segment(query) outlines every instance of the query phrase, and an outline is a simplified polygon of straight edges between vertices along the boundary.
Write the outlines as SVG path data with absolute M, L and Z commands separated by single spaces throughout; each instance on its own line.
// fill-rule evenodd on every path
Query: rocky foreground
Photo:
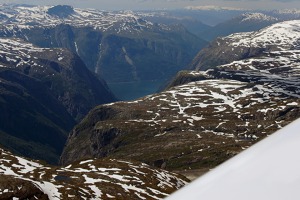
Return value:
M 55 200 L 66 199 L 161 199 L 167 196 L 171 193 L 185 185 L 187 181 L 184 177 L 162 170 L 152 168 L 145 164 L 120 160 L 109 159 L 99 160 L 93 159 L 76 162 L 65 167 L 58 167 L 48 166 L 36 161 L 31 161 L 14 155 L 7 151 L 0 149 L 0 195 L 1 199 L 51 199 Z

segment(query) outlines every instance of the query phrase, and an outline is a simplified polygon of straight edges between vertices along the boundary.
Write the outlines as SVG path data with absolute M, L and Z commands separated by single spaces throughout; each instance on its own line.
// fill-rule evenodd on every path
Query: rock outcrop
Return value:
M 0 148 L 0 199 L 11 199 L 15 198 L 24 199 L 39 199 L 43 200 L 52 199 L 56 200 L 63 199 L 129 199 L 162 199 L 171 193 L 187 184 L 187 180 L 182 176 L 159 169 L 154 168 L 142 163 L 123 160 L 107 159 L 99 160 L 95 159 L 79 161 L 64 167 L 58 167 L 45 165 L 38 161 L 33 161 L 16 156 Z

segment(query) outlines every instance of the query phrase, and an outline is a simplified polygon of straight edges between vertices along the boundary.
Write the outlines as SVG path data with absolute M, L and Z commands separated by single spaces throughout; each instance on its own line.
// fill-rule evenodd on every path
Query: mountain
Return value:
M 235 79 L 228 79 L 236 74 L 229 73 L 225 76 L 210 76 L 205 80 L 174 87 L 164 92 L 146 97 L 133 102 L 121 102 L 99 106 L 92 110 L 82 122 L 74 128 L 69 136 L 68 141 L 61 158 L 61 163 L 66 164 L 84 158 L 94 157 L 125 158 L 138 160 L 156 166 L 172 170 L 206 168 L 214 167 L 257 141 L 299 117 L 299 76 L 291 83 L 288 78 L 280 83 L 278 79 L 267 76 L 263 76 L 258 73 L 257 77 L 248 74 L 236 75 Z M 219 73 L 223 75 L 223 71 Z
M 20 155 L 36 158 L 44 159 L 51 163 L 57 162 L 60 153 L 67 138 L 68 131 L 75 125 L 75 121 L 67 111 L 65 107 L 56 99 L 49 89 L 40 81 L 15 71 L 0 68 L 0 106 L 1 110 L 0 123 L 0 144 Z
M 288 21 L 277 23 L 265 28 L 258 31 L 252 32 L 238 33 L 227 36 L 228 37 L 219 38 L 214 41 L 206 48 L 200 51 L 194 59 L 190 65 L 190 69 L 204 70 L 235 61 L 253 57 L 263 56 L 264 52 L 283 50 L 291 50 L 300 48 L 299 41 L 300 20 L 294 20 L 292 21 Z
M 85 160 L 73 163 L 65 167 L 58 167 L 45 165 L 38 161 L 33 161 L 16 156 L 9 152 L 0 148 L 0 166 L 0 191 L 1 199 L 50 199 L 111 199 L 161 199 L 167 196 L 171 193 L 188 183 L 184 177 L 163 170 L 152 168 L 146 164 L 122 160 L 105 159 L 101 160 Z
M 125 158 L 138 160 L 159 167 L 166 168 L 170 170 L 183 170 L 205 168 L 212 168 L 299 117 L 300 89 L 299 79 L 300 75 L 299 66 L 300 51 L 293 48 L 300 37 L 299 33 L 296 28 L 300 21 L 291 21 L 274 25 L 258 32 L 237 34 L 218 39 L 214 44 L 223 40 L 223 45 L 218 45 L 220 49 L 230 49 L 227 51 L 240 52 L 240 48 L 255 48 L 252 58 L 248 58 L 231 62 L 225 65 L 216 66 L 205 71 L 199 71 L 181 72 L 174 81 L 165 91 L 129 102 L 120 102 L 98 106 L 89 113 L 83 121 L 74 128 L 69 136 L 67 144 L 61 157 L 61 163 L 66 164 L 79 159 L 92 157 Z M 270 44 L 273 38 L 282 40 L 278 45 Z
M 280 21 L 276 18 L 262 13 L 254 12 L 248 12 L 221 23 L 197 35 L 201 36 L 200 37 L 210 41 L 218 37 L 226 36 L 234 33 L 245 32 L 256 31 Z
M 279 90 L 284 93 L 288 95 L 292 95 L 292 93 L 295 93 L 294 97 L 299 97 L 298 94 L 299 80 L 300 74 L 298 64 L 300 56 L 300 50 L 285 50 L 281 51 L 265 52 L 264 56 L 256 57 L 238 61 L 234 61 L 228 64 L 222 65 L 217 67 L 213 69 L 209 69 L 205 71 L 182 71 L 171 81 L 166 89 L 173 88 L 171 87 L 187 84 L 194 81 L 200 81 L 208 79 L 231 79 L 250 83 L 271 84 L 275 93 Z
M 112 102 L 112 101 L 116 100 L 112 94 L 108 89 L 104 81 L 97 78 L 86 67 L 79 57 L 66 49 L 58 49 L 40 48 L 33 45 L 20 39 L 13 39 L 1 38 L 1 50 L 0 54 L 1 62 L 1 68 L 18 71 L 26 75 L 40 80 L 52 91 L 54 95 L 67 109 L 74 119 L 79 120 L 94 106 L 99 104 Z
M 197 19 L 203 22 L 208 25 L 212 26 L 216 26 L 216 25 L 224 22 L 238 16 L 243 14 L 246 12 L 250 12 L 250 10 L 240 9 L 241 8 L 225 7 L 211 6 L 207 5 L 209 6 L 188 6 L 186 7 L 182 10 L 174 11 L 180 14 L 185 16 L 187 15 Z
M 211 41 L 217 38 L 229 35 L 234 33 L 254 31 L 264 28 L 275 23 L 283 21 L 300 19 L 300 11 L 296 9 L 272 10 L 273 11 L 263 10 L 248 10 L 228 7 L 206 6 L 190 6 L 180 10 L 148 11 L 144 11 L 137 13 L 142 17 L 152 22 L 169 24 L 174 23 L 180 23 L 192 33 L 207 41 Z
M 211 28 L 212 27 L 206 24 L 195 16 L 191 15 L 191 12 L 186 11 L 182 10 L 165 10 L 163 11 L 141 11 L 137 12 L 138 16 L 154 23 L 170 25 L 180 24 L 184 26 L 188 31 L 196 35 L 198 35 L 204 31 Z
M 127 11 L 109 12 L 90 9 L 83 9 L 73 8 L 69 6 L 31 6 L 17 5 L 15 6 L 3 6 L 0 11 L 3 16 L 0 21 L 1 25 L 0 30 L 0 36 L 5 37 L 17 37 L 28 41 L 40 47 L 45 47 L 50 48 L 61 47 L 66 48 L 79 55 L 89 69 L 104 78 L 108 83 L 120 83 L 125 82 L 157 80 L 163 81 L 171 77 L 191 60 L 201 48 L 205 46 L 207 42 L 200 39 L 186 30 L 182 25 L 168 25 L 153 23 L 140 17 L 135 12 Z
M 67 134 L 74 125 L 78 121 L 93 107 L 102 103 L 108 103 L 116 100 L 107 87 L 104 82 L 100 80 L 89 71 L 78 56 L 65 49 L 54 49 L 40 48 L 33 45 L 20 39 L 16 39 L 0 38 L 0 99 L 1 103 L 0 144 L 19 154 L 34 158 L 43 159 L 51 163 L 56 163 L 66 140 Z
M 268 11 L 268 15 L 269 14 L 273 16 L 282 20 L 286 20 L 284 21 L 291 20 L 295 20 L 300 19 L 300 10 L 298 9 L 281 9 L 283 10 L 278 10 Z

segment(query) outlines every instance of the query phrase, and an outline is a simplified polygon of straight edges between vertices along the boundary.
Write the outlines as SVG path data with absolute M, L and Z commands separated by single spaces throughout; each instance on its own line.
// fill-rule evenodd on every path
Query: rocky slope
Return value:
M 114 101 L 114 97 L 107 88 L 104 82 L 95 77 L 85 66 L 79 57 L 67 50 L 39 48 L 32 45 L 19 39 L 10 39 L 0 38 L 0 84 L 1 102 L 0 143 L 14 152 L 34 158 L 44 159 L 52 163 L 56 162 L 64 144 L 68 133 L 75 124 L 75 121 L 81 119 L 92 108 L 97 105 Z
M 66 140 L 68 131 L 75 125 L 75 121 L 62 104 L 57 100 L 49 89 L 40 81 L 17 72 L 9 70 L 0 69 L 0 106 L 1 110 L 0 123 L 0 144 L 8 148 L 15 153 L 34 158 L 44 159 L 51 163 L 56 162 Z
M 103 103 L 107 103 L 115 100 L 114 96 L 111 94 L 104 81 L 97 79 L 92 73 L 88 71 L 86 67 L 79 57 L 65 49 L 58 49 L 40 48 L 35 46 L 30 43 L 25 42 L 21 39 L 9 39 L 1 38 L 0 64 L 2 69 L 8 69 L 21 72 L 28 76 L 41 80 L 53 93 L 58 100 L 65 106 L 70 114 L 76 119 L 80 119 L 94 106 Z
M 121 160 L 106 159 L 102 160 L 86 160 L 74 163 L 65 167 L 57 167 L 44 165 L 37 161 L 28 160 L 14 155 L 0 148 L 0 199 L 49 199 L 53 200 L 64 199 L 161 199 L 183 186 L 187 183 L 185 178 L 175 174 L 162 170 L 152 168 L 146 164 Z
M 194 82 L 173 88 L 167 91 L 132 102 L 121 102 L 97 107 L 93 110 L 89 114 L 71 133 L 60 161 L 66 164 L 78 159 L 92 157 L 103 157 L 128 158 L 142 161 L 155 166 L 170 169 L 208 168 L 213 167 L 239 152 L 250 145 L 299 117 L 299 85 L 293 85 L 292 91 L 286 91 L 282 88 L 272 84 L 275 80 L 270 79 L 269 83 L 265 82 L 255 84 L 250 82 L 223 79 Z
M 285 87 L 282 89 L 290 89 L 294 87 L 293 85 L 297 85 L 298 80 L 299 76 L 299 66 L 300 50 L 286 50 L 280 51 L 266 52 L 261 56 L 238 61 L 234 61 L 228 64 L 223 65 L 204 71 L 188 71 L 188 70 L 179 72 L 176 77 L 174 77 L 166 87 L 166 90 L 172 88 L 172 87 L 181 85 L 196 81 L 204 80 L 209 78 L 232 79 L 241 81 L 252 82 L 269 82 L 274 81 L 272 85 L 281 85 L 278 87 Z
M 239 152 L 250 145 L 299 117 L 299 75 L 282 78 L 279 69 L 278 74 L 262 74 L 258 71 L 241 71 L 211 70 L 204 73 L 193 72 L 192 75 L 201 77 L 202 81 L 194 82 L 172 88 L 162 93 L 146 97 L 133 102 L 122 102 L 100 106 L 91 111 L 87 117 L 71 132 L 61 160 L 65 164 L 77 159 L 88 157 L 111 157 L 136 159 L 160 167 L 172 169 L 206 168 L 213 167 Z M 289 75 L 293 74 L 299 66 L 295 63 L 291 67 Z M 257 66 L 259 62 L 254 62 Z M 76 148 L 72 147 L 76 144 Z
M 226 64 L 235 61 L 253 57 L 262 56 L 266 52 L 281 50 L 291 50 L 300 48 L 299 41 L 300 20 L 294 20 L 292 21 L 287 21 L 275 24 L 261 30 L 253 32 L 249 32 L 233 34 L 223 38 L 219 38 L 214 41 L 206 48 L 199 52 L 190 65 L 190 69 L 203 70 L 215 67 L 222 64 Z
M 300 101 L 300 70 L 299 65 L 300 51 L 295 49 L 299 36 L 296 28 L 299 21 L 291 21 L 272 26 L 259 32 L 233 35 L 219 40 L 228 41 L 232 38 L 233 42 L 219 48 L 234 50 L 238 51 L 243 48 L 255 48 L 257 53 L 253 53 L 256 57 L 232 62 L 226 65 L 221 65 L 205 71 L 182 72 L 168 89 L 163 92 L 129 102 L 121 102 L 99 106 L 92 110 L 82 122 L 74 128 L 69 137 L 61 159 L 62 163 L 66 164 L 78 159 L 92 157 L 128 158 L 142 161 L 163 168 L 172 169 L 208 168 L 213 167 L 294 120 L 300 117 L 299 105 Z M 276 38 L 282 42 L 273 43 L 273 38 Z M 256 35 L 257 37 L 248 38 L 249 35 Z M 76 144 L 76 148 L 72 147 Z
M 3 6 L 0 11 L 3 16 L 0 21 L 1 25 L 0 32 L 0 36 L 5 37 L 18 37 L 31 42 L 41 47 L 62 47 L 67 48 L 80 56 L 90 70 L 102 75 L 109 82 L 116 82 L 164 79 L 171 76 L 188 63 L 196 54 L 207 43 L 186 31 L 183 27 L 178 25 L 170 26 L 153 23 L 142 18 L 130 11 L 110 12 L 101 11 L 90 9 L 79 9 L 66 6 L 44 7 L 46 6 L 36 7 L 20 5 L 18 6 Z

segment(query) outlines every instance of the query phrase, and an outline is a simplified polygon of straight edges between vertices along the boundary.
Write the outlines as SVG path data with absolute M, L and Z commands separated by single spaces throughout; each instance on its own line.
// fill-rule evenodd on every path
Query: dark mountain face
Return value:
M 30 41 L 42 47 L 62 47 L 70 49 L 79 55 L 91 70 L 104 77 L 107 82 L 123 82 L 143 80 L 155 80 L 164 79 L 170 77 L 190 61 L 193 57 L 206 43 L 188 33 L 165 33 L 158 36 L 150 36 L 133 38 L 123 35 L 104 34 L 91 28 L 74 28 L 67 25 L 60 25 L 50 30 L 39 30 L 44 34 L 37 36 L 30 31 L 25 33 Z M 186 40 L 191 41 L 186 43 Z M 49 39 L 45 41 L 44 38 Z
M 52 7 L 48 9 L 47 14 L 58 17 L 63 18 L 69 17 L 70 15 L 75 14 L 75 13 L 72 7 L 71 6 L 63 5 L 58 5 L 53 7 Z
M 19 39 L 1 39 L 0 65 L 1 105 L 1 119 L 0 126 L 1 144 L 19 154 L 34 158 L 43 159 L 51 163 L 56 163 L 66 140 L 67 134 L 74 125 L 76 120 L 80 120 L 90 109 L 97 105 L 114 101 L 115 99 L 108 89 L 104 82 L 95 77 L 85 66 L 78 56 L 66 50 L 58 49 L 44 49 L 36 47 Z
M 45 49 L 36 47 L 19 39 L 1 39 L 3 50 L 1 56 L 2 64 L 6 67 L 23 73 L 29 76 L 40 80 L 51 90 L 54 95 L 67 109 L 74 119 L 79 120 L 94 106 L 99 104 L 111 102 L 115 100 L 114 96 L 110 92 L 105 83 L 94 76 L 86 67 L 79 57 L 65 49 Z
M 44 159 L 51 163 L 57 162 L 58 156 L 62 150 L 69 130 L 75 125 L 75 122 L 66 109 L 54 96 L 49 89 L 40 81 L 15 71 L 1 68 L 0 71 L 1 105 L 0 103 L 1 110 L 0 131 L 1 143 L 4 147 L 8 148 L 17 153 L 28 157 Z

